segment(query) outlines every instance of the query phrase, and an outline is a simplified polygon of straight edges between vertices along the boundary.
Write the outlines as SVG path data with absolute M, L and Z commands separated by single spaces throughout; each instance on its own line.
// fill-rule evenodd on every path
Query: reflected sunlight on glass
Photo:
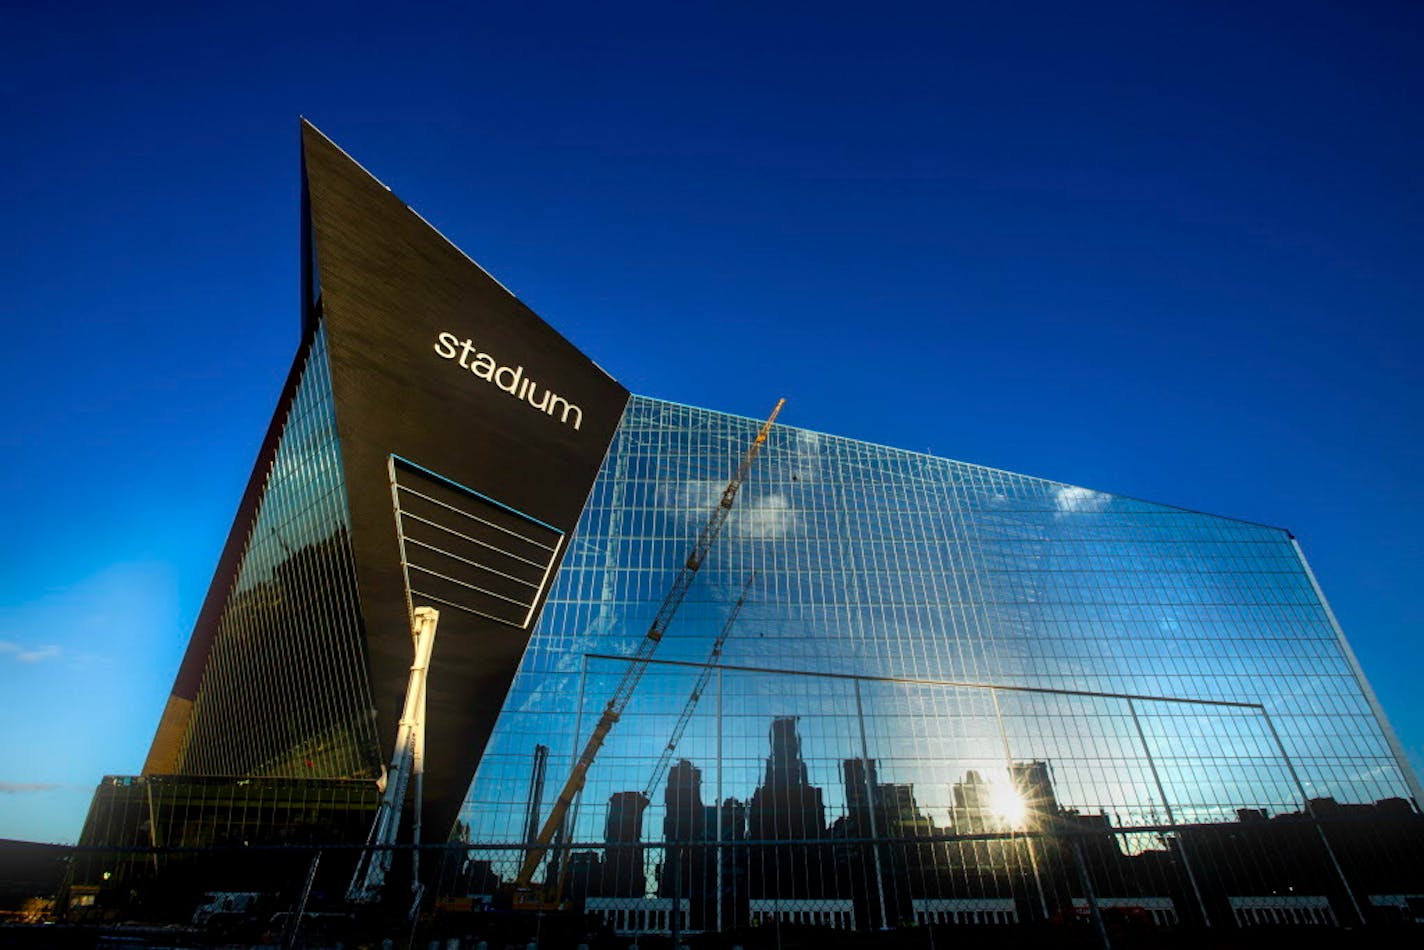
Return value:
M 998 783 L 991 786 L 990 797 L 990 808 L 995 816 L 1012 830 L 1022 830 L 1027 823 L 1028 808 L 1023 796 L 1010 785 Z

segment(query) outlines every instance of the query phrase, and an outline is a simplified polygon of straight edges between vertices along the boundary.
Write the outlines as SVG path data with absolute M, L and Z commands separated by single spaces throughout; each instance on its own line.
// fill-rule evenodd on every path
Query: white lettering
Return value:
M 575 414 L 573 425 L 576 431 L 580 428 L 582 416 L 580 407 L 571 404 L 561 396 L 550 393 L 546 410 L 549 415 L 553 416 L 557 404 L 561 403 L 563 407 L 561 421 L 568 425 L 570 412 Z
M 438 337 L 438 341 L 434 348 L 437 354 L 446 359 L 453 358 L 455 354 L 456 338 L 453 334 L 446 332 L 441 332 Z
M 462 341 L 453 333 L 443 331 L 437 335 L 437 341 L 433 347 L 436 354 L 445 359 L 453 359 L 459 354 L 458 364 L 481 379 L 551 417 L 558 416 L 560 422 L 577 430 L 581 429 L 582 409 L 545 387 L 525 375 L 525 368 L 521 365 L 510 366 L 500 365 L 493 356 L 478 349 L 471 338 Z
M 523 374 L 523 366 L 513 367 L 502 366 L 495 373 L 494 382 L 497 387 L 511 394 L 515 394 Z
M 495 373 L 498 367 L 494 359 L 487 354 L 478 352 L 475 362 L 469 367 L 474 374 L 487 381 L 492 381 Z
M 461 345 L 462 349 L 459 365 L 462 367 L 467 367 L 467 361 L 471 353 L 476 351 L 470 339 L 466 339 Z

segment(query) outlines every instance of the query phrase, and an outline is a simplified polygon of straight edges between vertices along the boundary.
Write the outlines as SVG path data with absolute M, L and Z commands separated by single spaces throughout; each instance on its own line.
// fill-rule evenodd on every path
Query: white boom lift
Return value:
M 426 701 L 426 681 L 439 615 L 437 610 L 426 605 L 413 609 L 412 641 L 414 655 L 391 763 L 380 781 L 384 783 L 382 799 L 346 895 L 348 903 L 368 904 L 379 898 L 393 859 L 391 846 L 395 844 L 407 792 L 413 781 L 414 797 L 412 836 L 416 846 L 420 843 L 423 790 L 423 766 Z M 419 849 L 412 851 L 412 913 L 418 906 L 423 889 L 419 879 Z

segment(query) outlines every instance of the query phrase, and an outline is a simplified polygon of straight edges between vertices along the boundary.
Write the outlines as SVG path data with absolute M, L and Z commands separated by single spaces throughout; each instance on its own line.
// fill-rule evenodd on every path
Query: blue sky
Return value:
M 785 422 L 1288 528 L 1296 532 L 1410 755 L 1424 764 L 1424 606 L 1421 370 L 1424 220 L 1423 7 L 1407 3 L 886 4 L 870 6 L 455 4 L 410 11 L 358 4 L 10 5 L 0 14 L 1 208 L 0 486 L 10 500 L 0 585 L 0 836 L 72 841 L 101 774 L 137 772 L 298 338 L 298 114 L 307 116 L 626 385 L 640 393 L 757 416 L 786 394 Z

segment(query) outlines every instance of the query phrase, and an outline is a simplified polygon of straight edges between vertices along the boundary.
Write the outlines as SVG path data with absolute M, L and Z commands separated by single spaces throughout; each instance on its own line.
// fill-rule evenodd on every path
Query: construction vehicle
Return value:
M 563 909 L 556 881 L 543 888 L 534 888 L 533 876 L 547 854 L 555 836 L 563 825 L 575 798 L 584 786 L 588 772 L 613 726 L 619 721 L 657 648 L 724 525 L 737 495 L 785 402 L 780 399 L 744 455 L 665 598 L 575 763 L 541 830 L 527 851 L 513 884 L 513 905 L 516 910 L 541 911 Z
M 264 893 L 252 891 L 211 891 L 204 894 L 205 901 L 196 907 L 191 919 L 192 926 L 219 930 L 232 927 L 236 924 L 244 921 L 255 912 L 259 904 L 264 898 Z
M 423 768 L 425 737 L 426 681 L 439 615 L 437 609 L 420 605 L 412 610 L 413 657 L 403 711 L 400 719 L 391 763 L 382 776 L 383 794 L 364 849 L 359 858 L 346 894 L 347 901 L 354 904 L 371 904 L 380 898 L 391 866 L 403 808 L 408 790 L 414 785 L 412 843 L 420 844 L 423 791 Z M 419 849 L 415 848 L 412 853 L 412 917 L 418 908 L 423 891 L 419 876 Z

